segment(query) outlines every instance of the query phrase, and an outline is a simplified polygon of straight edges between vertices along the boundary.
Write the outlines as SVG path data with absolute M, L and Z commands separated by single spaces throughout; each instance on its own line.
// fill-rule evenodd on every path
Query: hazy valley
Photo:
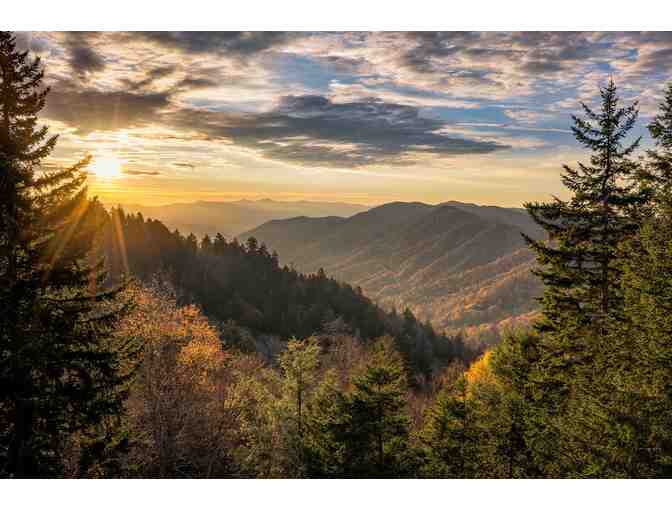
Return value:
M 123 209 L 130 213 L 140 213 L 145 217 L 159 220 L 172 230 L 176 229 L 186 234 L 193 233 L 200 238 L 206 234 L 212 236 L 219 233 L 228 237 L 236 236 L 245 231 L 256 227 L 267 221 L 302 216 L 348 216 L 367 210 L 368 206 L 346 203 L 310 201 L 279 201 L 267 199 L 255 200 L 244 199 L 235 201 L 202 201 L 154 206 L 148 206 L 136 204 L 122 204 Z
M 314 272 L 322 267 L 330 276 L 362 288 L 365 294 L 386 308 L 401 310 L 408 306 L 421 320 L 428 320 L 440 330 L 465 329 L 470 336 L 482 336 L 485 342 L 496 338 L 495 331 L 500 323 L 510 325 L 520 320 L 525 321 L 536 308 L 535 298 L 540 294 L 541 286 L 530 272 L 534 256 L 525 246 L 521 231 L 537 239 L 541 232 L 523 210 L 450 202 L 437 205 L 398 202 L 383 205 L 347 218 L 334 216 L 318 218 L 300 217 L 283 220 L 273 220 L 242 234 L 243 239 L 253 236 L 278 253 L 282 263 L 292 265 L 302 272 Z

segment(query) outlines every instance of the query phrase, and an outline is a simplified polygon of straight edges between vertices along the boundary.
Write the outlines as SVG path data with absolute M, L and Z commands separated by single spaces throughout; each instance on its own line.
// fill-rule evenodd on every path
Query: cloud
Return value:
M 643 53 L 637 63 L 637 68 L 639 72 L 650 74 L 658 73 L 669 68 L 670 64 L 672 61 L 672 43 L 669 47 L 656 49 Z
M 132 90 L 139 90 L 151 86 L 157 81 L 169 76 L 176 72 L 178 66 L 174 65 L 166 65 L 155 67 L 146 72 L 145 77 L 137 81 L 126 78 L 122 78 L 122 83 Z
M 335 54 L 342 58 L 356 58 L 365 61 L 358 65 L 375 79 L 385 79 L 396 86 L 452 95 L 454 99 L 520 100 L 542 94 L 552 89 L 571 88 L 589 72 L 598 72 L 605 77 L 627 67 L 632 75 L 636 70 L 635 62 L 640 61 L 646 73 L 655 72 L 670 74 L 666 61 L 670 57 L 662 50 L 672 47 L 672 37 L 659 33 L 541 32 L 453 32 L 382 33 L 363 34 L 364 42 L 354 45 L 350 37 L 342 36 L 343 43 L 338 47 L 338 38 L 330 38 L 321 46 L 316 40 L 314 49 L 300 47 L 317 58 Z
M 196 166 L 195 165 L 190 163 L 189 163 L 176 162 L 172 163 L 172 166 L 179 168 L 186 168 L 192 170 L 196 168 Z
M 536 111 L 524 109 L 505 109 L 504 112 L 508 117 L 518 122 L 525 124 L 535 124 L 541 121 L 549 120 L 553 118 L 553 114 L 546 111 Z
M 135 32 L 128 34 L 128 37 L 135 38 L 155 43 L 166 48 L 177 50 L 190 54 L 210 54 L 217 53 L 221 55 L 240 58 L 248 57 L 275 47 L 279 47 L 300 36 L 300 33 L 284 32 L 211 32 L 200 31 L 196 32 Z
M 560 62 L 555 61 L 551 60 L 546 61 L 540 60 L 530 60 L 521 65 L 521 69 L 533 73 L 555 73 L 561 71 L 565 69 L 565 65 Z
M 26 51 L 28 50 L 38 55 L 45 53 L 49 48 L 49 44 L 47 40 L 43 35 L 30 32 L 14 32 L 17 48 L 20 51 Z
M 306 165 L 352 167 L 375 164 L 402 165 L 413 164 L 413 155 L 426 154 L 446 156 L 489 153 L 507 147 L 497 143 L 450 136 L 439 131 L 448 125 L 444 121 L 421 116 L 417 107 L 372 99 L 341 103 L 336 103 L 326 97 L 318 95 L 284 96 L 274 110 L 257 114 L 244 114 L 183 110 L 177 113 L 174 122 L 184 129 L 205 133 L 212 139 L 226 140 L 238 145 L 258 151 L 267 159 Z
M 86 78 L 89 73 L 93 73 L 101 71 L 105 69 L 106 63 L 102 55 L 97 52 L 91 44 L 97 38 L 98 34 L 89 32 L 70 32 L 65 34 L 65 39 L 64 44 L 69 56 L 69 62 L 72 70 L 82 78 Z
M 54 85 L 48 97 L 45 114 L 48 118 L 63 122 L 75 128 L 82 133 L 87 133 L 93 131 L 105 131 L 142 126 L 149 124 L 156 120 L 159 111 L 169 105 L 169 93 L 151 93 L 141 94 L 123 91 L 102 91 L 91 88 L 79 88 L 72 83 L 60 82 Z
M 436 71 L 433 59 L 455 56 L 475 43 L 482 36 L 478 33 L 474 32 L 410 32 L 405 34 L 405 38 L 417 44 L 409 48 L 404 52 L 400 60 L 405 65 L 420 73 L 432 73 Z
M 46 117 L 78 130 L 71 138 L 97 131 L 138 128 L 138 136 L 147 142 L 175 141 L 184 152 L 189 147 L 225 149 L 257 160 L 348 169 L 369 165 L 413 165 L 418 161 L 460 155 L 485 154 L 522 143 L 513 139 L 512 131 L 534 131 L 547 140 L 566 132 L 568 110 L 575 111 L 579 100 L 593 100 L 598 86 L 612 73 L 628 100 L 642 94 L 642 105 L 655 109 L 659 94 L 650 83 L 662 83 L 671 75 L 672 37 L 670 33 L 465 32 L 375 33 L 196 32 L 86 33 L 20 34 L 20 43 L 42 50 L 53 89 L 47 101 Z M 491 124 L 490 129 L 464 131 L 465 122 Z M 178 157 L 176 168 L 187 168 L 190 155 Z M 539 146 L 537 139 L 524 143 Z
M 124 168 L 123 173 L 127 175 L 138 176 L 154 176 L 161 175 L 161 173 L 157 171 L 134 170 L 132 169 L 125 169 Z

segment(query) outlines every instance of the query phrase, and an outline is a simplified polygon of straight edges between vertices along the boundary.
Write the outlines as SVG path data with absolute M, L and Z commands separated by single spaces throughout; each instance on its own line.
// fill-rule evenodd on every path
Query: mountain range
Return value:
M 334 215 L 346 217 L 367 210 L 368 206 L 348 203 L 308 201 L 278 201 L 269 199 L 253 200 L 244 200 L 234 201 L 200 201 L 188 203 L 176 203 L 158 206 L 147 206 L 135 204 L 123 204 L 123 209 L 128 213 L 141 213 L 144 217 L 159 220 L 172 230 L 177 229 L 184 233 L 195 233 L 199 238 L 206 234 L 211 236 L 219 232 L 228 237 L 234 237 L 269 220 L 305 216 L 317 217 Z
M 495 340 L 500 326 L 529 320 L 534 314 L 541 285 L 529 270 L 533 267 L 534 256 L 526 246 L 521 232 L 538 239 L 543 234 L 523 209 L 506 208 L 453 202 L 432 205 L 416 202 L 409 203 L 393 202 L 345 217 L 333 215 L 322 217 L 303 216 L 269 221 L 240 235 L 241 240 L 253 236 L 279 254 L 281 263 L 288 264 L 303 272 L 313 272 L 322 268 L 331 276 L 362 288 L 364 293 L 385 307 L 400 310 L 408 307 L 418 317 L 445 331 L 462 330 L 475 341 L 489 343 Z

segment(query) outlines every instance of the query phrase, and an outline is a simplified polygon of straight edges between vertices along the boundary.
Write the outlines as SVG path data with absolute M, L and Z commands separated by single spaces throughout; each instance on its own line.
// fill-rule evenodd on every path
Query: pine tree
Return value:
M 475 469 L 477 476 L 504 478 L 516 478 L 536 476 L 532 451 L 528 446 L 528 421 L 528 401 L 524 386 L 517 385 L 514 374 L 520 366 L 526 364 L 524 350 L 516 347 L 529 345 L 523 333 L 516 334 L 516 341 L 512 341 L 514 333 L 507 333 L 507 339 L 493 351 L 489 351 L 469 368 L 465 376 L 469 384 L 467 393 L 470 412 L 475 431 L 474 438 L 476 445 L 474 449 Z
M 648 127 L 650 133 L 655 143 L 655 149 L 647 151 L 648 160 L 644 174 L 648 184 L 652 185 L 654 202 L 661 208 L 672 208 L 672 83 L 669 83 L 665 90 L 664 100 L 660 105 L 660 110 Z
M 621 246 L 619 256 L 623 273 L 622 283 L 625 303 L 625 320 L 613 323 L 610 329 L 610 340 L 602 355 L 608 362 L 611 369 L 597 375 L 605 386 L 600 411 L 607 418 L 600 423 L 601 437 L 594 457 L 604 461 L 597 469 L 609 476 L 634 477 L 670 476 L 672 468 L 672 351 L 669 340 L 672 334 L 672 241 L 672 85 L 668 85 L 660 111 L 648 128 L 655 142 L 655 149 L 649 151 L 645 167 L 641 175 L 643 188 L 652 192 L 652 205 L 637 234 Z
M 474 469 L 475 433 L 467 395 L 467 381 L 461 377 L 453 383 L 445 387 L 439 392 L 433 405 L 428 409 L 424 421 L 424 425 L 419 435 L 424 460 L 421 475 L 433 478 L 473 478 L 476 474 Z
M 611 421 L 608 440 L 602 442 L 609 447 L 607 452 L 608 469 L 617 476 L 637 477 L 672 476 L 672 344 L 672 262 L 672 211 L 667 207 L 666 212 L 650 219 L 641 229 L 637 236 L 625 245 L 622 250 L 626 320 L 612 327 L 612 348 L 609 354 L 613 368 L 608 375 L 612 388 L 607 394 Z
M 125 369 L 125 354 L 132 358 L 133 352 L 110 338 L 112 324 L 127 307 L 113 303 L 119 289 L 102 289 L 105 278 L 102 260 L 93 260 L 92 249 L 98 226 L 85 188 L 87 158 L 64 170 L 47 170 L 42 161 L 53 151 L 57 137 L 48 135 L 47 127 L 38 127 L 38 115 L 44 106 L 49 90 L 43 86 L 43 70 L 39 59 L 30 59 L 27 52 L 18 52 L 11 32 L 1 32 L 0 37 L 0 116 L 0 383 L 0 471 L 4 476 L 27 477 L 61 474 L 65 448 L 75 442 L 84 462 L 82 470 L 90 467 L 96 452 L 105 452 L 112 438 L 121 408 L 130 371 Z
M 307 455 L 305 459 L 306 475 L 312 478 L 327 478 L 344 476 L 344 459 L 346 451 L 346 444 L 340 440 L 340 432 L 348 427 L 349 417 L 342 411 L 346 408 L 347 399 L 345 391 L 339 386 L 337 370 L 332 367 L 326 371 L 315 389 L 314 397 L 309 405 L 309 412 L 307 413 L 305 442 L 307 446 Z
M 410 464 L 408 444 L 409 417 L 406 409 L 405 394 L 407 390 L 405 371 L 401 357 L 394 348 L 391 338 L 384 338 L 379 340 L 371 347 L 370 356 L 362 373 L 354 377 L 352 383 L 353 389 L 340 399 L 340 409 L 337 422 L 333 424 L 333 434 L 337 442 L 341 443 L 342 475 L 347 476 L 381 478 L 403 476 L 408 473 Z
M 317 373 L 319 362 L 320 347 L 316 338 L 312 337 L 303 341 L 292 339 L 288 342 L 286 351 L 281 354 L 279 361 L 282 372 L 282 397 L 278 403 L 280 418 L 282 423 L 284 444 L 285 470 L 287 476 L 296 477 L 306 476 L 308 469 L 307 464 L 308 448 L 307 434 L 308 410 L 313 398 L 313 392 L 317 379 Z
M 586 119 L 573 116 L 574 124 L 572 130 L 578 142 L 592 152 L 589 165 L 578 163 L 578 170 L 564 165 L 563 183 L 573 194 L 567 202 L 557 198 L 551 203 L 527 203 L 526 208 L 536 223 L 545 229 L 548 235 L 548 241 L 537 241 L 525 236 L 529 245 L 535 252 L 541 268 L 535 272 L 546 284 L 542 305 L 544 316 L 540 329 L 544 332 L 565 332 L 590 323 L 595 327 L 617 314 L 622 301 L 618 291 L 619 273 L 615 263 L 617 245 L 634 232 L 638 226 L 630 219 L 630 210 L 646 202 L 647 195 L 639 191 L 633 178 L 638 166 L 631 158 L 641 139 L 625 145 L 626 139 L 636 120 L 638 112 L 636 103 L 626 107 L 620 107 L 615 84 L 611 79 L 607 86 L 601 89 L 601 110 L 597 113 L 582 103 Z
M 545 288 L 541 303 L 543 317 L 536 326 L 541 335 L 538 347 L 539 360 L 532 368 L 541 438 L 538 445 L 556 465 L 546 466 L 547 474 L 564 475 L 574 468 L 579 475 L 590 462 L 578 452 L 584 451 L 588 432 L 597 428 L 600 414 L 598 407 L 603 389 L 591 384 L 592 373 L 606 368 L 599 354 L 605 352 L 610 325 L 615 321 L 623 321 L 623 297 L 620 286 L 622 273 L 618 258 L 618 246 L 636 232 L 638 216 L 649 197 L 648 189 L 640 187 L 637 179 L 641 168 L 631 157 L 639 144 L 639 138 L 630 143 L 626 140 L 637 119 L 637 105 L 620 107 L 615 83 L 611 80 L 601 91 L 601 108 L 597 113 L 583 103 L 585 118 L 574 117 L 573 133 L 578 142 L 591 151 L 590 164 L 579 163 L 577 169 L 564 165 L 563 183 L 573 194 L 567 202 L 556 197 L 552 203 L 527 203 L 526 207 L 531 216 L 548 233 L 548 241 L 536 241 L 526 237 L 528 244 L 536 254 L 539 267 L 535 272 L 543 281 Z M 570 418 L 569 408 L 579 409 L 575 405 L 583 406 L 583 412 L 575 415 L 581 418 L 581 424 Z
M 541 388 L 536 384 L 534 367 L 539 363 L 539 335 L 533 331 L 516 331 L 505 334 L 501 342 L 493 352 L 491 365 L 493 374 L 503 389 L 504 414 L 498 409 L 488 409 L 489 414 L 498 414 L 494 420 L 498 422 L 505 421 L 504 448 L 505 452 L 507 477 L 513 476 L 515 471 L 517 476 L 538 478 L 543 472 L 542 467 L 553 463 L 555 454 L 540 448 L 535 448 L 536 444 L 544 441 L 543 428 L 537 421 L 542 417 L 535 409 L 535 401 Z M 513 444 L 517 444 L 516 448 L 509 448 Z

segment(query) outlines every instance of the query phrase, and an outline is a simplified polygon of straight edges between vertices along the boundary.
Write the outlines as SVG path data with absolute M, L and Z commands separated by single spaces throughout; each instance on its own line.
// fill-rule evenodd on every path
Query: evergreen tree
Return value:
M 475 433 L 467 395 L 467 381 L 461 376 L 458 380 L 440 390 L 433 405 L 429 408 L 426 414 L 423 428 L 419 435 L 419 439 L 423 453 L 423 465 L 421 471 L 421 475 L 433 478 L 473 478 L 476 474 L 474 469 L 475 445 Z
M 409 459 L 408 438 L 409 419 L 406 408 L 405 394 L 407 390 L 405 371 L 401 357 L 394 348 L 390 338 L 384 338 L 377 341 L 371 348 L 368 359 L 362 373 L 353 378 L 351 391 L 339 399 L 338 421 L 332 424 L 334 439 L 341 444 L 341 474 L 347 476 L 383 478 L 403 476 L 408 474 L 412 459 Z
M 531 216 L 548 233 L 548 241 L 536 241 L 526 237 L 529 246 L 535 251 L 539 267 L 535 272 L 544 282 L 545 288 L 541 303 L 543 317 L 536 326 L 541 335 L 538 347 L 539 360 L 532 368 L 536 389 L 537 422 L 541 429 L 537 447 L 545 450 L 547 459 L 555 458 L 545 468 L 550 475 L 584 474 L 590 462 L 584 454 L 590 431 L 599 428 L 599 405 L 604 387 L 595 386 L 591 380 L 595 372 L 606 369 L 600 356 L 608 345 L 609 327 L 615 321 L 623 321 L 622 271 L 618 258 L 618 246 L 636 232 L 638 214 L 649 198 L 648 190 L 638 184 L 639 166 L 632 158 L 640 139 L 628 144 L 626 139 L 637 118 L 636 104 L 621 108 L 615 83 L 611 80 L 600 90 L 601 106 L 597 113 L 583 103 L 585 118 L 574 116 L 573 132 L 578 142 L 591 151 L 590 164 L 579 163 L 577 169 L 564 165 L 563 183 L 573 194 L 567 202 L 556 197 L 552 203 L 527 203 L 526 207 Z
M 307 472 L 307 434 L 308 410 L 312 401 L 314 387 L 316 383 L 319 364 L 320 347 L 315 337 L 302 341 L 292 339 L 288 342 L 286 351 L 281 354 L 279 362 L 282 373 L 282 397 L 279 403 L 279 412 L 283 427 L 285 466 L 285 471 L 288 476 L 295 477 L 304 477 Z
M 642 228 L 636 237 L 623 247 L 623 260 L 626 321 L 614 325 L 611 336 L 612 348 L 608 354 L 613 369 L 608 374 L 611 385 L 606 406 L 610 416 L 609 437 L 602 444 L 609 447 L 607 452 L 599 451 L 607 460 L 607 471 L 614 476 L 647 477 L 672 475 L 672 344 L 672 249 L 672 210 L 665 208 L 667 212 L 650 219 Z
M 641 139 L 626 144 L 625 139 L 634 125 L 638 114 L 636 103 L 627 107 L 620 107 L 615 84 L 611 80 L 606 87 L 601 89 L 601 109 L 597 113 L 582 103 L 587 118 L 573 116 L 574 124 L 572 130 L 578 142 L 592 152 L 589 165 L 578 162 L 578 170 L 564 165 L 563 183 L 573 194 L 567 202 L 557 198 L 552 203 L 527 203 L 526 208 L 532 217 L 548 233 L 548 241 L 537 241 L 525 236 L 529 245 L 535 252 L 541 268 L 536 271 L 546 285 L 542 300 L 543 320 L 540 325 L 540 331 L 558 334 L 572 333 L 588 324 L 596 328 L 618 314 L 622 301 L 618 291 L 619 271 L 615 263 L 617 246 L 637 229 L 637 225 L 630 218 L 631 210 L 646 202 L 648 196 L 639 190 L 633 177 L 639 166 L 631 158 Z
M 663 101 L 660 105 L 660 110 L 648 127 L 650 133 L 655 143 L 655 149 L 647 151 L 648 160 L 644 174 L 646 181 L 653 189 L 654 202 L 661 208 L 667 209 L 672 208 L 672 81 L 666 87 Z M 664 213 L 670 211 L 658 211 Z
M 0 39 L 0 210 L 0 420 L 0 471 L 4 476 L 29 477 L 63 473 L 64 450 L 74 442 L 83 460 L 82 469 L 88 470 L 97 453 L 105 452 L 114 435 L 116 417 L 121 413 L 127 378 L 123 357 L 134 353 L 110 339 L 111 326 L 126 307 L 112 303 L 119 289 L 100 290 L 105 278 L 102 260 L 94 260 L 91 251 L 99 226 L 94 213 L 97 204 L 87 199 L 85 186 L 87 158 L 65 170 L 48 171 L 42 163 L 55 147 L 57 137 L 48 135 L 47 127 L 38 127 L 38 115 L 44 106 L 49 90 L 43 86 L 43 71 L 39 59 L 30 59 L 27 52 L 18 52 L 11 32 L 0 32 Z
M 474 425 L 476 445 L 474 455 L 476 477 L 519 478 L 534 475 L 532 452 L 528 445 L 528 437 L 527 400 L 508 380 L 495 372 L 495 352 L 489 351 L 471 366 L 465 376 L 468 382 L 468 404 Z
M 643 188 L 652 192 L 652 205 L 637 234 L 622 245 L 619 255 L 623 276 L 622 282 L 625 304 L 625 320 L 611 323 L 609 341 L 600 355 L 609 368 L 595 375 L 605 389 L 600 402 L 600 416 L 599 439 L 592 448 L 596 450 L 593 472 L 606 476 L 635 477 L 670 476 L 672 469 L 672 350 L 669 340 L 672 336 L 672 320 L 669 312 L 672 307 L 672 85 L 668 85 L 660 111 L 648 128 L 655 142 L 655 149 L 649 151 L 645 168 L 641 174 Z
M 539 386 L 535 380 L 535 368 L 539 361 L 540 337 L 535 331 L 517 331 L 507 333 L 492 354 L 492 372 L 503 389 L 504 412 L 499 409 L 490 409 L 488 414 L 495 415 L 495 422 L 504 421 L 504 452 L 507 478 L 513 476 L 538 478 L 544 471 L 540 468 L 554 463 L 555 453 L 538 446 L 544 442 L 543 427 L 539 422 L 542 417 L 535 408 L 537 398 L 544 388 Z M 512 444 L 516 445 L 515 452 Z

